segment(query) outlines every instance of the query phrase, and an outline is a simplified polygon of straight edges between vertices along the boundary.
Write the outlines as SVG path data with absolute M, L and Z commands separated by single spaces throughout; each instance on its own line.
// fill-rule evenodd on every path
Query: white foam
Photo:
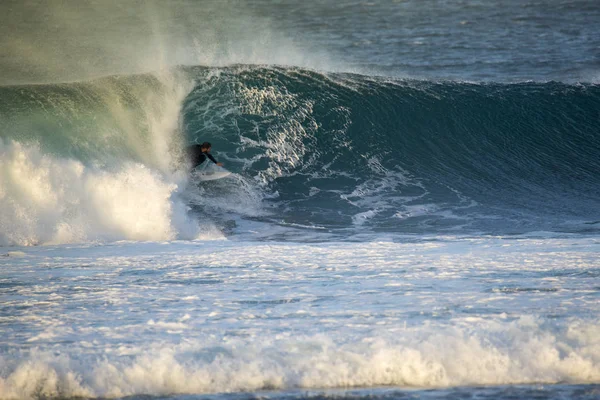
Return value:
M 93 358 L 39 351 L 34 351 L 20 360 L 4 359 L 3 364 L 11 371 L 0 380 L 0 397 L 22 399 L 44 396 L 51 397 L 119 397 L 144 394 L 159 395 L 192 393 L 197 394 L 250 391 L 265 389 L 374 387 L 387 385 L 405 387 L 434 387 L 546 383 L 600 383 L 600 325 L 578 321 L 569 324 L 566 330 L 555 332 L 546 329 L 536 319 L 524 317 L 511 323 L 489 322 L 462 328 L 457 326 L 442 329 L 428 326 L 394 329 L 394 334 L 381 330 L 378 336 L 347 342 L 328 335 L 296 336 L 285 335 L 245 339 L 228 337 L 207 337 L 202 341 L 190 340 L 178 345 L 153 344 L 129 350 L 128 354 L 135 357 L 111 357 Z
M 298 95 L 289 93 L 283 88 L 268 87 L 260 89 L 240 85 L 236 92 L 241 103 L 240 110 L 244 113 L 269 117 L 280 118 L 275 128 L 268 128 L 264 135 L 264 139 L 257 141 L 241 136 L 241 140 L 245 147 L 265 149 L 263 157 L 268 160 L 268 168 L 258 174 L 256 178 L 259 183 L 265 185 L 272 180 L 282 176 L 300 166 L 300 162 L 307 152 L 305 141 L 314 139 L 318 125 L 313 118 L 313 102 L 300 100 Z
M 267 214 L 262 206 L 262 201 L 264 194 L 259 188 L 257 188 L 253 181 L 238 174 L 234 173 L 222 179 L 212 181 L 207 183 L 192 179 L 192 181 L 185 192 L 184 197 L 187 204 L 202 206 L 205 211 L 211 214 L 222 212 L 232 212 L 243 215 L 250 216 L 261 216 Z
M 76 160 L 61 158 L 42 153 L 36 145 L 26 146 L 17 142 L 0 142 L 0 245 L 25 245 L 66 243 L 99 240 L 169 240 L 179 238 L 194 239 L 199 233 L 197 225 L 188 218 L 186 207 L 177 197 L 178 186 L 175 177 L 166 176 L 139 163 L 125 162 L 109 170 L 87 166 Z
M 22 258 L 0 257 L 3 287 L 15 292 L 3 305 L 13 315 L 1 319 L 0 329 L 7 351 L 0 352 L 0 398 L 92 397 L 243 392 L 264 389 L 375 387 L 382 386 L 433 388 L 459 386 L 562 383 L 600 384 L 600 325 L 595 318 L 598 238 L 536 238 L 438 237 L 398 243 L 378 237 L 374 242 L 289 243 L 236 241 L 121 242 L 108 245 L 71 245 L 28 248 Z

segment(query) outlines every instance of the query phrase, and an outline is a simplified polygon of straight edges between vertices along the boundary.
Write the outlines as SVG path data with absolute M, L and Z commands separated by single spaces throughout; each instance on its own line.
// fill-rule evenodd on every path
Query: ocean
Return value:
M 600 4 L 581 0 L 235 1 L 4 1 L 0 7 L 0 399 L 171 399 L 184 400 L 314 399 L 598 399 L 600 388 Z M 211 141 L 213 154 L 233 174 L 220 180 L 202 181 L 189 173 L 185 147 Z

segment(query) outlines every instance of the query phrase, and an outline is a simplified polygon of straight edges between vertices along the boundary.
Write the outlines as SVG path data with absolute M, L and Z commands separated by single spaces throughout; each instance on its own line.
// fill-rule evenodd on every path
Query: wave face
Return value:
M 282 227 L 309 228 L 340 235 L 370 232 L 413 234 L 464 233 L 517 234 L 535 231 L 598 232 L 600 141 L 597 125 L 600 94 L 598 85 L 553 83 L 483 84 L 397 80 L 347 74 L 324 74 L 297 68 L 235 66 L 224 68 L 192 67 L 177 69 L 164 74 L 106 78 L 83 83 L 0 87 L 0 188 L 0 242 L 5 245 L 98 240 L 159 240 L 196 238 L 200 221 L 210 224 L 209 232 L 225 231 L 235 234 L 240 221 Z M 188 181 L 181 155 L 185 144 L 212 141 L 215 155 L 236 173 L 233 179 L 201 184 Z
M 211 140 L 232 169 L 252 178 L 268 195 L 272 221 L 330 229 L 360 228 L 360 230 L 411 233 L 437 233 L 441 231 L 480 232 L 495 234 L 520 233 L 541 230 L 578 232 L 598 230 L 600 139 L 597 126 L 597 111 L 600 105 L 600 87 L 589 84 L 570 85 L 558 83 L 483 84 L 394 80 L 346 74 L 323 74 L 299 69 L 239 67 L 219 70 L 198 68 L 188 70 L 198 82 L 185 101 L 182 117 L 190 141 Z

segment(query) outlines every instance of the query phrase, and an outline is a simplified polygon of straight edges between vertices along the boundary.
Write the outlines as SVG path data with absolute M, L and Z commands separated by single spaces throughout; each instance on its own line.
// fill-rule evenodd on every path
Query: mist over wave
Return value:
M 176 195 L 185 184 L 188 176 L 174 167 L 179 161 L 182 146 L 178 128 L 180 103 L 187 92 L 184 80 L 177 80 L 173 75 L 125 77 L 115 77 L 86 83 L 8 87 L 0 88 L 0 128 L 3 138 L 0 142 L 0 242 L 4 245 L 26 245 L 91 241 L 192 239 L 199 236 L 198 222 L 188 218 L 186 204 Z
M 3 50 L 0 54 L 0 85 L 83 81 L 111 75 L 130 75 L 164 70 L 180 65 L 226 66 L 237 63 L 291 65 L 331 70 L 336 65 L 341 67 L 342 62 L 333 62 L 324 49 L 318 49 L 307 41 L 294 39 L 294 35 L 274 26 L 273 18 L 244 1 L 230 0 L 202 2 L 182 0 L 174 4 L 156 0 L 125 2 L 117 0 L 65 2 L 57 1 L 28 1 L 8 0 L 3 2 L 0 17 L 0 46 Z M 269 11 L 269 1 L 263 4 Z
M 257 0 L 250 2 L 235 0 L 210 1 L 178 0 L 175 4 L 155 0 L 122 2 L 117 0 L 65 2 L 4 0 L 0 17 L 0 85 L 87 80 L 101 76 L 145 73 L 181 65 L 229 66 L 235 63 L 294 66 L 319 70 L 435 80 L 440 79 L 497 82 L 549 81 L 578 82 L 598 82 L 599 72 L 596 51 L 599 45 L 597 30 L 600 8 L 586 0 L 550 0 L 543 2 L 528 0 L 507 0 L 501 5 L 488 1 L 450 2 L 435 0 L 425 7 L 420 0 L 365 2 L 345 0 L 328 0 L 312 2 Z

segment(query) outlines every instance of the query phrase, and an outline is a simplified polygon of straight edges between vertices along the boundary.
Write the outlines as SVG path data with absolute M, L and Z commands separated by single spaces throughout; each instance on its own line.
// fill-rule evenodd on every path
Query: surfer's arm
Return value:
M 217 162 L 217 161 L 211 154 L 207 153 L 206 152 L 206 156 L 213 162 L 219 166 L 222 166 L 223 164 L 219 162 Z

